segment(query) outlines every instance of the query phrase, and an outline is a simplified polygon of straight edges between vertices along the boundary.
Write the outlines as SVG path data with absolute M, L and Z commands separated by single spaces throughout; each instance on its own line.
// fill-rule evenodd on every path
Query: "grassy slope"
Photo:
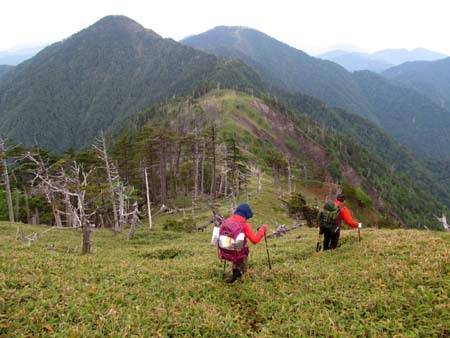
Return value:
M 69 230 L 48 232 L 29 248 L 14 240 L 16 225 L 1 223 L 0 228 L 1 241 L 5 244 L 1 252 L 1 317 L 0 336 L 70 335 L 89 336 L 126 335 L 155 336 L 159 333 L 165 336 L 240 336 L 322 336 L 332 334 L 336 336 L 443 336 L 450 333 L 450 302 L 448 291 L 450 282 L 448 234 L 409 230 L 364 230 L 361 245 L 357 241 L 356 232 L 343 231 L 341 248 L 335 252 L 315 253 L 316 230 L 300 229 L 281 239 L 268 240 L 274 269 L 268 271 L 264 244 L 251 248 L 250 272 L 243 280 L 232 286 L 223 283 L 222 267 L 216 257 L 216 250 L 208 245 L 210 233 L 184 234 L 159 231 L 149 232 L 142 229 L 133 241 L 113 237 L 109 231 L 97 231 L 94 235 L 95 254 L 85 256 L 79 255 L 80 233 Z M 37 229 L 21 226 L 28 233 Z M 173 259 L 160 259 L 175 255 Z
M 215 248 L 209 245 L 210 232 L 187 234 L 160 230 L 165 218 L 159 218 L 152 233 L 143 224 L 132 241 L 126 241 L 125 234 L 115 237 L 107 230 L 98 230 L 92 235 L 94 253 L 86 256 L 80 254 L 81 231 L 53 230 L 44 233 L 47 228 L 18 225 L 24 234 L 43 233 L 41 237 L 29 247 L 15 239 L 17 224 L 0 223 L 0 240 L 3 247 L 0 251 L 0 336 L 159 336 L 281 336 L 395 336 L 444 336 L 450 334 L 450 298 L 448 292 L 450 285 L 450 234 L 428 231 L 363 229 L 362 242 L 358 243 L 356 230 L 343 230 L 341 248 L 333 252 L 314 253 L 318 231 L 301 227 L 280 239 L 269 239 L 273 270 L 269 271 L 264 243 L 251 247 L 250 271 L 243 280 L 232 286 L 225 284 Z M 252 196 L 250 202 L 256 214 L 251 223 L 255 229 L 262 222 L 268 222 L 273 231 L 275 222 L 291 224 L 283 214 L 275 197 L 277 191 L 266 178 L 262 194 Z M 198 224 L 202 224 L 209 212 L 198 210 Z M 222 203 L 221 210 L 225 215 L 229 204 Z

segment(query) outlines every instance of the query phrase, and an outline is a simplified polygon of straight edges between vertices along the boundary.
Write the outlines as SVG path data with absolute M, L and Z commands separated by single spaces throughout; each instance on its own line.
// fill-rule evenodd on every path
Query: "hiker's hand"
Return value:
M 362 229 L 362 223 L 358 223 L 358 229 Z
M 262 224 L 260 228 L 260 231 L 261 229 L 263 233 L 266 233 L 267 229 L 267 225 L 266 224 Z

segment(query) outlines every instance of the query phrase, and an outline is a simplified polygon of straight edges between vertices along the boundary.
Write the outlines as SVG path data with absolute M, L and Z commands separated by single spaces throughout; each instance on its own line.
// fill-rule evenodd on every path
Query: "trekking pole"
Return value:
M 316 247 L 316 252 L 320 252 L 322 248 L 321 243 L 321 236 L 320 231 L 319 229 L 319 234 L 318 241 Z
M 224 260 L 223 274 L 224 277 L 225 275 L 226 265 L 226 261 Z
M 320 220 L 320 212 L 318 212 L 316 220 L 316 224 L 318 225 L 319 230 L 318 241 L 316 245 L 316 252 L 320 252 L 322 249 L 321 241 L 321 237 Z
M 361 240 L 360 232 L 360 228 L 358 228 L 358 242 L 362 241 Z
M 267 240 L 266 233 L 264 233 L 264 236 L 266 249 L 268 260 L 269 268 L 271 271 L 271 264 L 270 257 L 269 253 Z

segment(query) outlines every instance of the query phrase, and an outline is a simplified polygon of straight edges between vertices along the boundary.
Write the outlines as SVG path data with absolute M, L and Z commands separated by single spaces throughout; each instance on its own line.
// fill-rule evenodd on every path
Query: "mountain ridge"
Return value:
M 8 136 L 27 145 L 34 144 L 36 138 L 43 147 L 50 147 L 61 152 L 71 147 L 79 148 L 90 144 L 100 131 L 108 127 L 117 120 L 135 113 L 152 103 L 174 95 L 179 95 L 193 90 L 204 82 L 215 81 L 228 85 L 240 86 L 249 83 L 255 88 L 262 87 L 262 82 L 254 72 L 239 61 L 219 60 L 214 56 L 180 44 L 171 39 L 165 39 L 124 16 L 108 16 L 66 39 L 48 46 L 34 57 L 19 65 L 0 81 L 0 129 Z
M 391 80 L 418 91 L 432 100 L 440 106 L 450 111 L 450 57 L 434 61 L 422 61 L 408 62 L 398 66 L 390 68 L 382 73 L 383 76 Z
M 369 76 L 360 76 L 355 73 L 350 73 L 342 67 L 332 62 L 311 57 L 304 53 L 255 30 L 221 26 L 201 34 L 181 41 L 186 44 L 214 54 L 218 56 L 228 56 L 239 57 L 257 71 L 265 81 L 276 85 L 290 92 L 302 92 L 322 100 L 329 105 L 343 108 L 351 112 L 370 119 L 390 132 L 397 140 L 409 146 L 423 156 L 428 156 L 427 148 L 433 149 L 433 155 L 449 158 L 450 154 L 443 149 L 450 145 L 450 138 L 444 126 L 450 125 L 449 117 L 450 113 L 446 114 L 441 107 L 415 90 L 405 88 L 400 84 L 390 83 L 379 75 Z M 422 130 L 419 126 L 410 123 L 411 117 L 416 114 L 421 116 L 428 115 L 427 130 Z M 382 95 L 375 95 L 366 89 L 377 86 L 379 93 L 383 92 L 396 98 L 387 102 Z M 434 128 L 437 138 L 443 141 L 438 148 L 432 137 L 430 127 Z M 426 111 L 419 111 L 409 103 L 412 97 Z M 390 94 L 389 89 L 395 92 Z M 401 114 L 404 109 L 405 113 Z

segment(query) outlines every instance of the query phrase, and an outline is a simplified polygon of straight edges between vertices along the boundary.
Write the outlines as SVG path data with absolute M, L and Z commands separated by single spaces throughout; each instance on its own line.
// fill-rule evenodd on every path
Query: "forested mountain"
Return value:
M 330 105 L 340 107 L 370 119 L 386 130 L 389 134 L 421 155 L 450 157 L 446 149 L 450 146 L 450 138 L 446 128 L 449 124 L 448 113 L 426 97 L 412 90 L 393 84 L 374 73 L 352 74 L 334 63 L 311 57 L 304 53 L 255 30 L 241 27 L 218 27 L 199 35 L 188 37 L 182 43 L 211 52 L 217 55 L 239 57 L 257 70 L 265 80 L 292 92 L 301 91 L 321 99 Z
M 256 90 L 263 86 L 259 76 L 247 66 L 238 60 L 220 60 L 216 57 L 180 44 L 170 39 L 164 39 L 154 32 L 123 16 L 109 16 L 65 40 L 54 44 L 46 48 L 31 59 L 17 66 L 0 84 L 0 129 L 6 136 L 29 145 L 37 140 L 40 145 L 60 151 L 70 148 L 79 148 L 90 144 L 101 129 L 106 129 L 116 121 L 137 112 L 147 105 L 165 98 L 193 91 L 196 87 L 209 82 L 216 82 L 226 86 L 245 87 L 250 86 Z
M 181 41 L 184 44 L 213 53 L 218 56 L 235 57 L 240 58 L 255 69 L 268 83 L 286 90 L 305 93 L 321 99 L 330 105 L 344 107 L 368 117 L 371 113 L 365 98 L 349 72 L 342 67 L 332 62 L 312 57 L 301 51 L 291 47 L 256 30 L 242 27 L 228 27 L 220 26 L 199 35 L 189 37 Z
M 365 94 L 371 105 L 371 109 L 375 114 L 378 122 L 380 126 L 401 143 L 410 147 L 419 154 L 436 158 L 443 157 L 448 159 L 450 155 L 447 147 L 450 143 L 450 113 L 433 102 L 425 96 L 411 89 L 394 84 L 377 74 L 367 71 L 354 72 L 354 77 Z
M 433 215 L 441 214 L 450 203 L 450 189 L 434 184 L 430 172 L 422 162 L 367 120 L 339 110 L 329 108 L 316 99 L 301 94 L 283 97 L 288 106 L 267 96 L 257 98 L 241 92 L 223 90 L 210 92 L 204 95 L 171 101 L 166 104 L 152 106 L 123 125 L 120 132 L 113 132 L 115 142 L 114 155 L 121 169 L 121 176 L 127 178 L 131 184 L 138 186 L 143 165 L 148 166 L 152 184 L 153 199 L 172 205 L 182 191 L 189 191 L 198 184 L 198 190 L 209 194 L 212 176 L 211 163 L 214 159 L 217 167 L 221 167 L 214 176 L 222 194 L 226 183 L 232 191 L 237 181 L 244 188 L 249 167 L 266 168 L 276 180 L 291 174 L 299 178 L 305 187 L 316 182 L 337 182 L 351 187 L 350 192 L 360 188 L 359 194 L 369 194 L 369 199 L 360 198 L 361 208 L 375 207 L 378 211 L 379 218 L 371 222 L 382 222 L 383 217 L 393 217 L 411 226 L 429 225 L 434 223 Z M 164 195 L 165 200 L 161 201 L 161 168 L 158 163 L 162 160 L 167 166 Z M 202 173 L 194 176 L 196 165 Z M 162 142 L 164 146 L 164 154 L 159 150 Z M 224 180 L 224 172 L 231 176 Z M 236 197 L 240 192 L 234 191 Z
M 420 92 L 442 107 L 450 111 L 450 57 L 436 61 L 424 62 L 426 61 L 409 62 L 387 70 L 382 74 L 387 78 L 393 80 Z
M 0 79 L 8 72 L 14 68 L 13 66 L 5 65 L 0 65 Z

